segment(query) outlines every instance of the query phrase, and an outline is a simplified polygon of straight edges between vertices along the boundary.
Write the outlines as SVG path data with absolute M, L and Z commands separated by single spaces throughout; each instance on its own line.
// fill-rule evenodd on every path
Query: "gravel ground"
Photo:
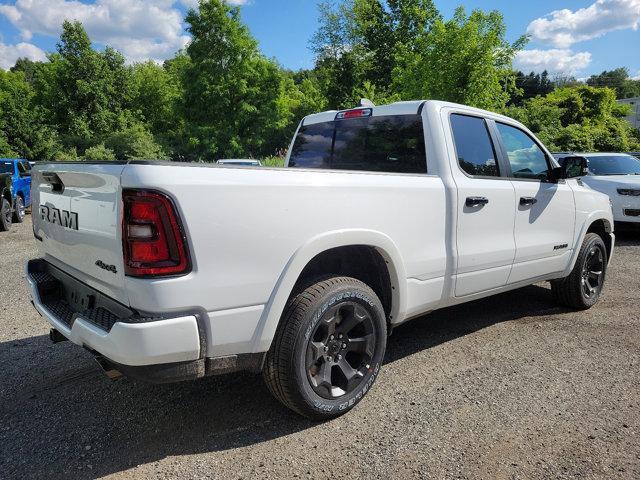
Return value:
M 114 383 L 104 378 L 88 353 L 69 343 L 51 345 L 47 326 L 31 306 L 23 278 L 23 263 L 36 253 L 29 220 L 0 235 L 0 415 L 0 477 L 5 478 L 328 478 L 607 478 L 640 478 L 640 233 L 621 236 L 602 301 L 590 311 L 577 313 L 555 306 L 545 285 L 538 285 L 431 314 L 397 329 L 389 340 L 386 363 L 375 387 L 356 409 L 344 417 L 318 425 L 295 416 L 271 398 L 259 377 L 245 374 L 176 385 L 156 386 L 125 379 Z

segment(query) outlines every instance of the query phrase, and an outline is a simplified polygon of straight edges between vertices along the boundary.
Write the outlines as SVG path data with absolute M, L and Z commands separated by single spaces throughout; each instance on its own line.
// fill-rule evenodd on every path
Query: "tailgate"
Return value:
M 125 163 L 53 163 L 35 167 L 32 176 L 32 212 L 34 233 L 39 242 L 42 255 L 48 261 L 69 274 L 125 305 L 129 304 L 125 286 L 121 231 L 122 196 L 120 179 Z

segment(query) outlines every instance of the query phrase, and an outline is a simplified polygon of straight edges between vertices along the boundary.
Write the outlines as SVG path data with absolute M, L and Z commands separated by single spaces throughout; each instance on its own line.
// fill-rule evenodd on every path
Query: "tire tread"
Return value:
M 269 390 L 282 404 L 303 416 L 316 420 L 323 419 L 327 417 L 312 409 L 298 398 L 295 393 L 293 363 L 296 338 L 304 323 L 306 315 L 315 303 L 320 300 L 325 293 L 336 287 L 348 284 L 366 291 L 373 298 L 378 298 L 371 288 L 359 280 L 348 277 L 331 277 L 317 282 L 296 295 L 288 302 L 277 330 L 272 347 L 268 353 L 263 371 L 263 378 Z
M 574 267 L 571 273 L 567 277 L 560 279 L 551 281 L 551 288 L 552 294 L 555 300 L 562 305 L 578 310 L 585 310 L 591 308 L 592 304 L 586 303 L 581 290 L 581 282 L 582 266 L 584 259 L 594 242 L 600 241 L 604 244 L 601 237 L 595 233 L 587 233 L 583 242 Z M 606 269 L 606 257 L 605 259 L 605 271 Z

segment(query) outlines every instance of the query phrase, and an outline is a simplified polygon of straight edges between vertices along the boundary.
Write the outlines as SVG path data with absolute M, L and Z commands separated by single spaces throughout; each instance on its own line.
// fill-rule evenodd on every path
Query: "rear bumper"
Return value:
M 73 343 L 91 350 L 115 364 L 125 367 L 143 367 L 201 361 L 204 366 L 201 336 L 196 315 L 181 315 L 173 317 L 151 318 L 142 318 L 126 307 L 113 301 L 61 271 L 42 259 L 27 262 L 27 281 L 30 288 L 34 307 L 47 321 L 54 328 Z

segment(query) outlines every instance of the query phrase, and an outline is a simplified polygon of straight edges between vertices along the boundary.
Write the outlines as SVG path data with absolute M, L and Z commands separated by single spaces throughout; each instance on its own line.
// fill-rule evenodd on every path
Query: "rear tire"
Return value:
M 25 216 L 25 210 L 24 201 L 21 196 L 17 196 L 14 203 L 13 222 L 16 223 L 23 223 Z
M 6 231 L 10 230 L 11 226 L 12 215 L 11 206 L 10 202 L 6 198 L 2 198 L 0 205 L 0 231 Z
M 385 315 L 381 302 L 372 289 L 360 281 L 349 277 L 333 277 L 316 283 L 290 299 L 283 315 L 271 348 L 267 355 L 263 376 L 268 387 L 274 396 L 287 407 L 308 418 L 315 420 L 325 420 L 344 414 L 356 405 L 370 389 L 378 375 L 385 353 L 387 332 Z
M 587 310 L 597 303 L 605 283 L 607 263 L 607 250 L 602 238 L 596 233 L 588 233 L 585 237 L 573 269 L 570 275 L 562 279 L 551 281 L 551 288 L 554 298 L 561 304 L 577 310 Z

